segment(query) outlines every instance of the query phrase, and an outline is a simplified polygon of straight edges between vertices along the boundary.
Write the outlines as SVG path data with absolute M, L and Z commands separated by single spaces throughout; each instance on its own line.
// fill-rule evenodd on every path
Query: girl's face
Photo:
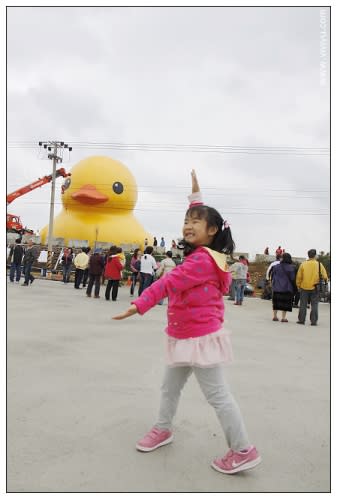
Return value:
M 217 231 L 217 227 L 207 227 L 207 221 L 196 214 L 191 214 L 193 215 L 186 216 L 184 223 L 183 230 L 183 236 L 186 242 L 194 246 L 208 245 L 212 242 L 213 238 Z

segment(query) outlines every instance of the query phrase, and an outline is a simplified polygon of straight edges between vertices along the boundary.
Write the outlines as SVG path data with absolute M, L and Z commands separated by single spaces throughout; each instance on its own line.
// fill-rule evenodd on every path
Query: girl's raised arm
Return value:
M 196 173 L 194 169 L 193 168 L 191 172 L 192 186 L 192 192 L 188 197 L 190 204 L 190 206 L 195 205 L 201 205 L 203 204 L 202 197 L 197 177 Z
M 191 172 L 192 182 L 192 193 L 200 192 L 200 188 L 198 182 L 197 176 L 195 171 L 193 168 Z

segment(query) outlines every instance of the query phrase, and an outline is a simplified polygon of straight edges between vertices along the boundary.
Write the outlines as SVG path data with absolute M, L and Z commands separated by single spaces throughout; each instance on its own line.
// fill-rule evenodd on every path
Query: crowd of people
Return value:
M 105 291 L 105 299 L 116 301 L 124 270 L 130 271 L 130 294 L 132 298 L 138 286 L 138 296 L 156 280 L 176 266 L 173 256 L 172 251 L 166 251 L 164 260 L 157 262 L 154 256 L 158 239 L 154 237 L 153 246 L 148 245 L 148 239 L 144 241 L 144 252 L 139 248 L 135 248 L 128 267 L 126 269 L 126 259 L 121 247 L 112 246 L 106 251 L 83 246 L 75 256 L 73 248 L 65 247 L 61 253 L 59 261 L 62 267 L 62 281 L 66 284 L 70 282 L 71 271 L 75 270 L 74 279 L 74 289 L 86 288 L 86 297 L 100 298 L 100 289 L 107 279 Z M 279 246 L 275 251 L 275 259 L 267 269 L 261 298 L 272 300 L 273 321 L 279 321 L 278 311 L 281 313 L 281 322 L 288 322 L 287 313 L 292 311 L 294 307 L 299 309 L 297 323 L 304 325 L 306 318 L 307 308 L 311 308 L 310 317 L 310 322 L 313 326 L 317 325 L 318 317 L 318 306 L 322 289 L 329 280 L 324 265 L 317 260 L 316 250 L 312 249 L 308 251 L 308 260 L 300 265 L 293 262 L 290 254 Z M 27 286 L 35 281 L 31 268 L 38 257 L 38 251 L 32 240 L 23 245 L 19 237 L 11 247 L 9 255 L 10 265 L 9 279 L 11 283 L 20 281 L 22 272 L 24 276 L 23 286 Z M 250 282 L 249 260 L 241 254 L 238 259 L 232 258 L 233 263 L 228 267 L 232 277 L 228 300 L 234 301 L 234 305 L 242 305 L 244 300 L 246 285 Z M 165 240 L 161 236 L 160 246 L 165 249 Z M 172 250 L 177 248 L 176 242 L 172 240 Z M 268 246 L 264 252 L 267 254 Z
M 70 283 L 72 273 L 74 270 L 74 289 L 86 288 L 86 297 L 100 298 L 100 291 L 106 280 L 105 299 L 116 301 L 124 270 L 130 271 L 130 296 L 133 296 L 138 286 L 138 296 L 157 279 L 176 266 L 173 256 L 172 251 L 166 251 L 165 258 L 157 262 L 153 255 L 155 247 L 146 245 L 144 253 L 138 247 L 134 251 L 129 265 L 126 269 L 126 258 L 122 248 L 113 245 L 106 252 L 98 248 L 92 251 L 90 247 L 83 247 L 75 254 L 73 248 L 67 246 L 61 251 L 57 264 L 61 265 L 62 271 L 62 282 L 66 284 Z M 35 278 L 31 273 L 32 266 L 39 256 L 39 252 L 31 239 L 26 245 L 21 243 L 21 239 L 17 239 L 9 251 L 10 269 L 9 278 L 12 283 L 20 281 L 22 271 L 25 277 L 23 287 L 32 284 Z M 165 243 L 164 238 L 161 238 L 161 246 L 164 247 Z M 178 254 L 177 261 L 181 259 Z
M 22 244 L 21 238 L 15 239 L 15 243 L 10 249 L 9 255 L 10 265 L 10 272 L 9 276 L 10 282 L 15 283 L 13 282 L 19 283 L 20 281 L 22 270 L 23 268 L 24 280 L 21 286 L 27 286 L 33 283 L 35 279 L 32 273 L 32 268 L 33 264 L 38 257 L 38 253 L 36 248 L 32 240 L 28 241 L 27 245 Z
M 156 261 L 154 256 L 157 245 L 157 240 L 154 236 L 153 246 L 148 245 L 148 239 L 144 241 L 144 252 L 138 247 L 134 251 L 129 265 L 126 269 L 126 259 L 121 247 L 112 246 L 106 251 L 83 246 L 75 256 L 73 248 L 65 247 L 60 256 L 60 263 L 62 267 L 62 281 L 66 284 L 70 282 L 71 271 L 75 270 L 74 279 L 74 289 L 86 288 L 86 297 L 100 298 L 100 289 L 107 279 L 105 291 L 105 300 L 116 301 L 124 270 L 130 271 L 130 294 L 132 298 L 138 286 L 138 296 L 156 280 L 176 266 L 176 262 L 172 259 L 172 251 L 167 251 L 161 263 Z M 305 324 L 307 308 L 311 308 L 310 315 L 310 322 L 314 327 L 318 323 L 318 306 L 322 290 L 328 281 L 328 277 L 324 265 L 317 260 L 316 250 L 312 249 L 308 251 L 308 260 L 300 265 L 293 262 L 290 254 L 279 246 L 275 251 L 275 259 L 267 269 L 261 298 L 272 300 L 273 321 L 288 322 L 287 313 L 292 312 L 293 308 L 299 308 L 297 324 Z M 23 245 L 19 237 L 11 247 L 9 255 L 10 265 L 9 279 L 11 283 L 20 281 L 22 272 L 24 276 L 23 286 L 27 286 L 35 281 L 31 268 L 38 257 L 38 251 L 32 240 Z M 250 282 L 249 260 L 241 254 L 238 259 L 232 258 L 233 263 L 228 267 L 232 277 L 228 300 L 234 301 L 234 305 L 242 305 L 244 300 L 246 285 Z M 161 236 L 160 246 L 165 249 L 165 240 Z M 171 249 L 177 249 L 176 241 L 172 240 Z M 267 246 L 264 254 L 270 254 Z M 279 320 L 278 312 L 282 313 Z
M 61 266 L 62 270 L 62 282 L 66 284 L 70 282 L 70 278 L 73 271 L 75 271 L 74 280 L 74 288 L 86 287 L 89 279 L 88 287 L 92 290 L 92 286 L 98 287 L 98 280 L 96 276 L 101 276 L 100 284 L 104 284 L 106 279 L 116 281 L 118 277 L 122 276 L 121 272 L 125 267 L 126 258 L 121 247 L 111 246 L 109 250 L 105 250 L 98 248 L 93 250 L 89 247 L 83 247 L 78 250 L 68 247 L 64 247 L 61 251 L 57 262 L 56 267 Z M 27 285 L 35 280 L 31 273 L 32 265 L 38 258 L 40 253 L 37 246 L 30 239 L 24 244 L 21 238 L 17 238 L 14 244 L 10 245 L 8 257 L 10 265 L 10 271 L 9 276 L 10 282 L 20 282 L 22 274 L 26 275 L 25 269 L 27 268 L 27 280 L 21 285 Z M 152 255 L 157 254 L 156 250 L 158 245 L 154 236 L 153 246 L 148 246 L 148 240 L 145 239 L 144 244 L 145 250 L 144 254 Z M 133 260 L 129 269 L 131 271 L 133 283 L 132 290 L 135 286 L 135 279 L 139 272 L 132 266 Z M 117 256 L 120 261 L 122 266 L 118 271 L 112 269 L 114 265 L 114 256 Z M 132 261 L 136 255 L 140 258 L 143 253 L 139 247 L 135 249 Z M 160 242 L 160 247 L 165 250 L 165 241 L 163 236 Z M 172 239 L 171 248 L 177 250 L 177 243 Z M 160 251 L 160 255 L 171 255 L 172 259 L 172 251 L 164 252 Z M 145 281 L 145 288 L 149 284 Z M 179 259 L 179 254 L 175 256 Z M 141 280 L 137 278 L 138 283 Z
M 312 249 L 308 251 L 308 259 L 304 262 L 300 264 L 293 262 L 291 255 L 284 250 L 280 245 L 275 252 L 275 260 L 271 262 L 266 272 L 265 280 L 263 286 L 262 298 L 272 300 L 272 321 L 277 322 L 280 320 L 284 323 L 288 322 L 287 313 L 292 312 L 293 308 L 299 308 L 297 324 L 305 324 L 307 309 L 310 308 L 310 324 L 316 327 L 318 320 L 318 305 L 320 301 L 320 297 L 328 282 L 328 276 L 325 268 L 323 264 L 317 260 L 316 250 Z M 229 268 L 232 275 L 232 282 L 230 287 L 228 300 L 234 301 L 234 305 L 243 305 L 245 287 L 250 280 L 249 267 L 249 261 L 245 256 L 240 255 Z M 269 248 L 266 247 L 264 254 L 269 255 Z M 277 316 L 280 311 L 281 317 Z
M 279 321 L 278 312 L 281 312 L 281 322 L 288 322 L 287 316 L 287 312 L 292 312 L 292 308 L 299 308 L 297 324 L 304 325 L 306 320 L 307 308 L 311 308 L 310 315 L 310 322 L 312 326 L 316 326 L 318 319 L 318 306 L 324 287 L 327 286 L 328 278 L 327 272 L 323 264 L 317 260 L 317 253 L 315 249 L 308 250 L 308 259 L 300 264 L 294 263 L 290 254 L 286 252 L 277 252 L 275 260 L 270 264 L 267 270 L 264 290 L 261 298 L 272 300 L 273 315 L 272 320 L 276 322 Z

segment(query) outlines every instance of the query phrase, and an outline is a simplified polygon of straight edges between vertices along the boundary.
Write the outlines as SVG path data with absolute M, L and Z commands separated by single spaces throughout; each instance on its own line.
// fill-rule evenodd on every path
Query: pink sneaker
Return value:
M 165 445 L 173 441 L 173 436 L 172 432 L 153 427 L 142 439 L 137 442 L 136 448 L 141 451 L 148 452 L 154 450 L 159 447 Z
M 237 452 L 230 450 L 224 457 L 215 459 L 211 465 L 214 469 L 222 473 L 229 474 L 234 474 L 246 470 L 250 469 L 254 467 L 260 463 L 262 459 L 257 450 L 254 446 L 251 446 L 247 452 Z

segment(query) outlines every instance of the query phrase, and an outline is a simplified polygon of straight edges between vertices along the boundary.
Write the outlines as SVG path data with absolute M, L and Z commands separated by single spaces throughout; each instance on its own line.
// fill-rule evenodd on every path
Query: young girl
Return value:
M 149 452 L 169 443 L 173 440 L 171 425 L 178 406 L 181 391 L 191 373 L 193 372 L 207 400 L 214 407 L 230 449 L 224 457 L 215 459 L 211 466 L 221 473 L 232 474 L 252 468 L 261 462 L 261 458 L 255 447 L 250 444 L 238 405 L 233 398 L 224 379 L 223 364 L 231 361 L 231 347 L 228 332 L 223 328 L 224 314 L 224 305 L 223 296 L 228 290 L 231 280 L 231 276 L 227 269 L 225 253 L 232 253 L 234 246 L 229 227 L 216 210 L 202 204 L 197 179 L 193 169 L 192 174 L 192 194 L 189 198 L 191 203 L 185 217 L 182 244 L 185 256 L 184 262 L 147 288 L 140 297 L 133 301 L 129 309 L 112 319 L 120 320 L 137 313 L 143 314 L 165 297 L 170 297 L 167 312 L 168 321 L 167 332 L 167 365 L 162 388 L 159 416 L 155 425 L 136 445 L 137 450 Z

